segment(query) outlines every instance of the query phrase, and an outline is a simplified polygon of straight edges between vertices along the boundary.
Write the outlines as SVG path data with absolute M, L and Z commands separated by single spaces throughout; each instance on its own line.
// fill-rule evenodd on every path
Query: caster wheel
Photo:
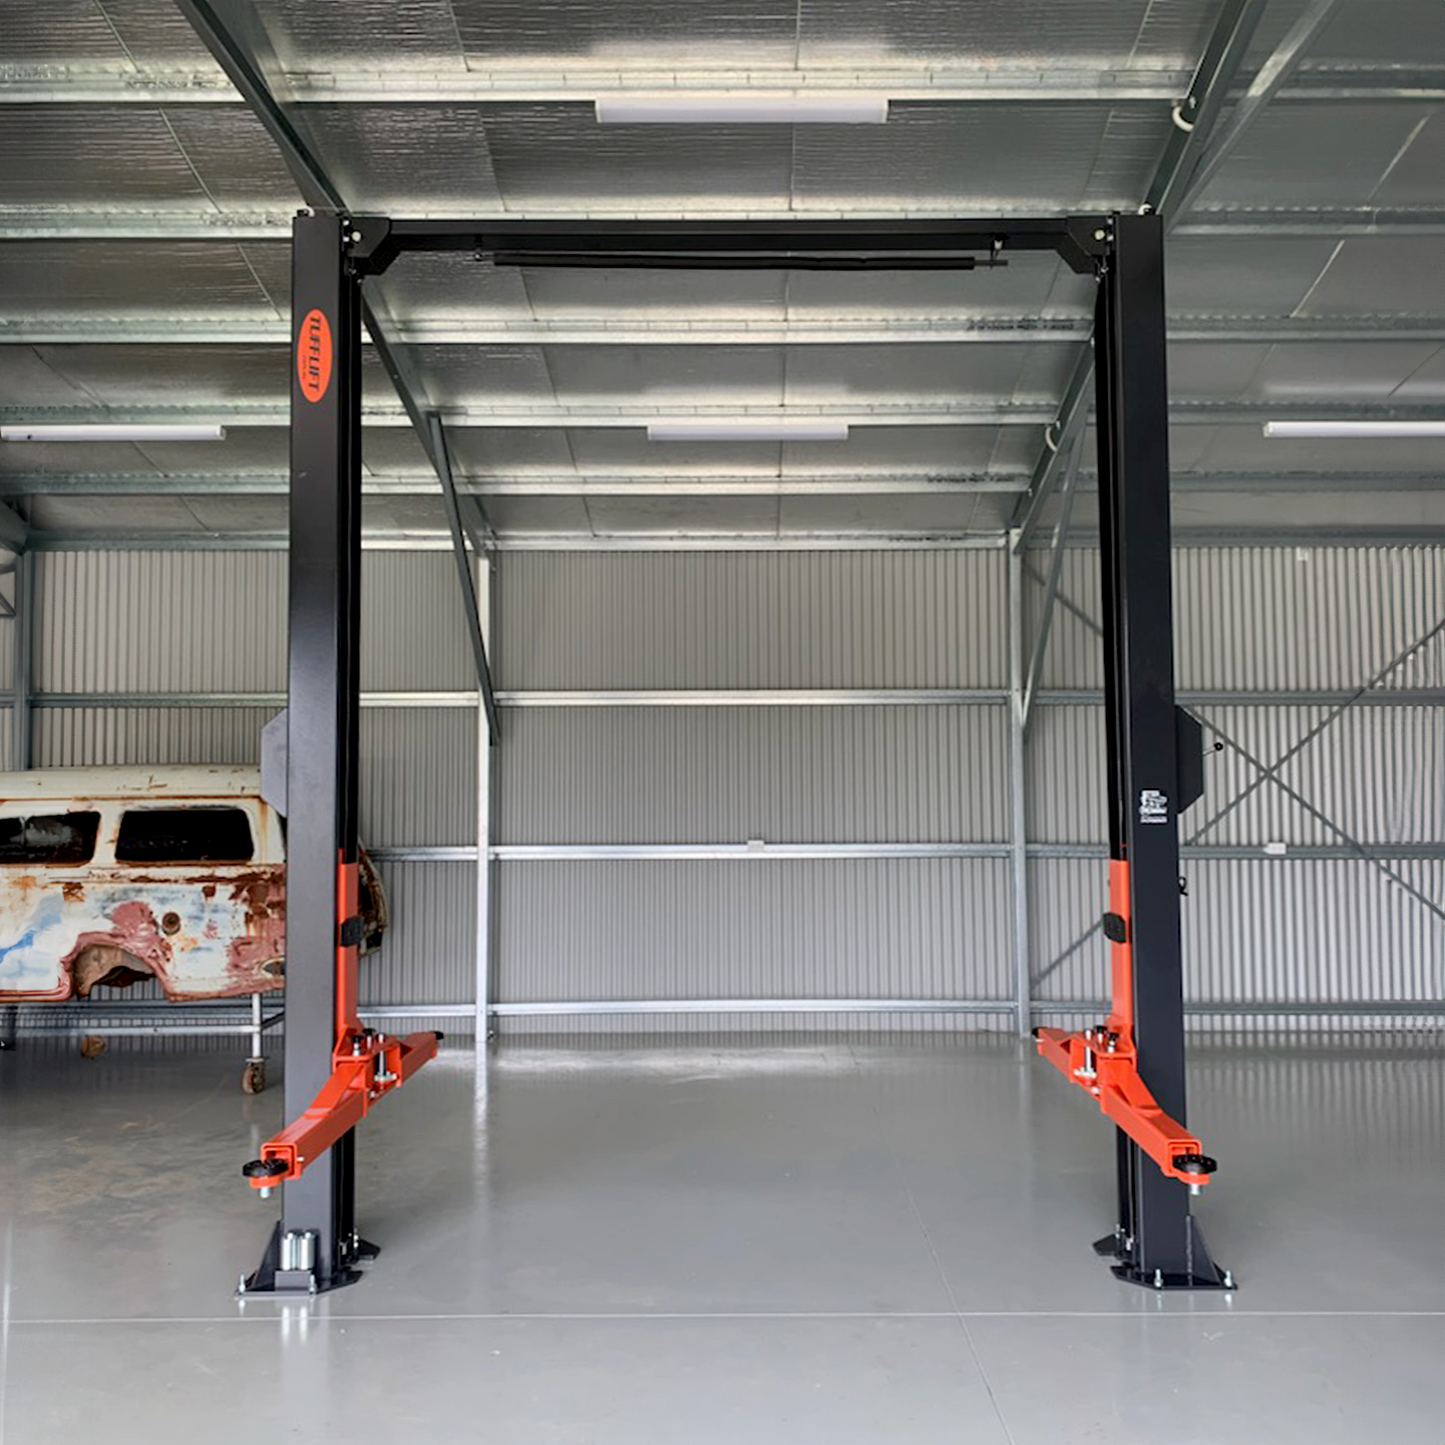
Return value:
M 248 1061 L 243 1071 L 241 1085 L 243 1092 L 249 1095 L 255 1095 L 264 1091 L 267 1085 L 265 1061 Z
M 107 1040 L 100 1036 L 90 1035 L 83 1038 L 80 1045 L 80 1054 L 86 1058 L 96 1058 L 105 1052 L 108 1047 Z

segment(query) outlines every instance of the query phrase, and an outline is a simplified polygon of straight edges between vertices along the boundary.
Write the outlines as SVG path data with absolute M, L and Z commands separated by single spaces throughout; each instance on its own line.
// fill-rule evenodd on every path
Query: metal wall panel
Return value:
M 274 708 L 156 708 L 69 707 L 37 709 L 33 718 L 33 761 L 36 768 L 127 765 L 255 765 L 259 760 L 260 730 L 274 713 Z
M 1334 689 L 1362 687 L 1445 618 L 1445 552 L 1438 548 L 1290 548 L 1189 549 L 1176 553 L 1175 568 L 1178 615 L 1179 683 L 1185 689 Z M 1383 686 L 1432 685 L 1419 679 L 1422 669 L 1438 669 L 1445 652 L 1435 647 L 1390 674 Z
M 9 619 L 0 619 L 0 690 L 9 690 L 12 681 L 17 637 L 16 621 Z M 3 594 L 7 602 L 12 600 L 14 595 L 13 574 L 11 582 L 4 587 Z
M 1097 925 L 1107 904 L 1107 863 L 1102 859 L 1031 860 L 1027 863 L 1030 970 L 1033 997 L 1042 1000 L 1092 1000 L 1108 998 L 1109 981 L 1107 945 Z M 1185 956 L 1186 980 L 1190 975 L 1191 957 Z
M 475 868 L 467 862 L 385 862 L 379 866 L 391 908 L 392 923 L 382 948 L 361 963 L 361 1001 L 363 1005 L 453 1004 L 472 1001 L 475 985 Z
M 647 999 L 877 998 L 967 999 L 1004 997 L 1010 982 L 1008 864 L 992 860 L 756 861 L 505 862 L 499 865 L 500 950 L 497 976 L 500 1001 Z
M 1309 547 L 1192 548 L 1175 551 L 1177 682 L 1182 691 L 1362 688 L 1445 619 L 1445 549 L 1418 546 L 1381 548 Z M 1098 635 L 1065 607 L 1055 611 L 1043 683 L 1048 688 L 1099 688 L 1103 683 Z M 1059 594 L 1096 621 L 1100 613 L 1098 553 L 1075 548 L 1064 555 Z M 1377 685 L 1388 688 L 1438 686 L 1445 680 L 1445 643 L 1437 637 L 1388 672 Z M 1034 581 L 1027 590 L 1030 625 L 1037 620 L 1044 589 Z M 1041 578 L 1048 568 L 1046 555 L 1034 554 L 1028 566 Z
M 1198 707 L 1207 738 L 1229 739 L 1225 749 L 1206 758 L 1207 793 L 1203 801 L 1186 816 L 1183 836 L 1207 843 L 1339 844 L 1351 838 L 1369 844 L 1437 844 L 1445 839 L 1445 719 L 1435 707 L 1274 708 Z M 1268 768 L 1293 754 L 1278 770 L 1279 781 L 1262 779 L 1261 769 L 1236 750 L 1235 743 Z M 1243 800 L 1208 827 L 1203 826 L 1238 798 Z
M 504 844 L 1000 841 L 1006 835 L 1007 715 L 1003 707 L 522 709 L 508 714 L 498 841 Z M 1006 660 L 956 619 L 1002 622 L 1002 557 L 959 553 L 924 555 L 515 555 L 503 564 L 500 662 L 506 687 L 550 689 L 1000 686 Z M 929 984 L 948 989 L 934 997 L 998 997 L 1007 989 L 1006 968 L 947 977 L 909 972 L 905 960 L 949 953 L 953 901 L 927 898 L 890 925 L 889 868 L 920 880 L 938 869 L 1003 879 L 1002 864 L 604 861 L 503 863 L 500 895 L 502 999 L 776 997 L 845 992 L 900 997 Z M 1440 622 L 1444 591 L 1437 549 L 1192 549 L 1176 556 L 1181 690 L 1350 690 L 1370 681 Z M 1438 843 L 1445 818 L 1439 710 L 1426 707 L 1314 707 L 1269 703 L 1196 705 L 1207 731 L 1206 799 L 1185 815 L 1183 837 L 1233 846 Z M 1431 911 L 1369 864 L 1265 858 L 1235 862 L 1191 860 L 1187 924 L 1195 998 L 1405 998 L 1439 972 L 1440 947 Z M 1031 843 L 1099 846 L 1104 842 L 1103 707 L 1093 702 L 1038 707 L 1029 746 L 1028 826 Z M 1029 863 L 1031 952 L 1045 998 L 1100 997 L 1106 985 L 1106 953 L 1095 929 L 1105 898 L 1103 860 L 1034 860 Z M 1099 638 L 1073 611 L 1058 609 L 1043 686 L 1054 690 L 1101 687 Z M 1063 557 L 1062 595 L 1086 614 L 1098 615 L 1098 554 L 1074 548 Z M 1382 686 L 1440 686 L 1445 650 L 1436 638 L 1385 676 Z M 1281 778 L 1335 826 L 1268 781 L 1228 808 L 1260 775 L 1238 747 L 1271 766 L 1327 718 L 1328 726 L 1281 769 Z M 993 958 L 1007 957 L 1008 915 L 965 901 Z M 598 1028 L 551 1018 L 507 1023 L 511 1030 Z M 677 1029 L 716 1026 L 725 1015 L 673 1018 Z M 1029 622 L 1036 622 L 1044 587 L 1028 585 Z M 1324 896 L 1349 924 L 1322 924 Z M 604 1026 L 644 1030 L 648 1020 L 608 1018 Z M 949 1026 L 999 1026 L 1002 1020 L 952 1018 Z M 863 953 L 831 940 L 828 929 L 841 928 Z
M 1185 865 L 1190 892 L 1183 906 L 1186 998 L 1197 1001 L 1284 1000 L 1315 1003 L 1339 1001 L 1345 1014 L 1352 1000 L 1440 1000 L 1445 989 L 1445 939 L 1440 918 L 1372 864 L 1356 860 L 1285 859 L 1193 860 Z M 1104 861 L 1050 859 L 1029 862 L 1032 971 L 1036 998 L 1047 1000 L 1096 1000 L 1108 997 L 1107 945 L 1096 925 L 1108 899 Z M 1405 861 L 1389 866 L 1430 898 L 1441 898 L 1445 862 Z
M 1199 704 L 1191 709 L 1205 725 L 1204 797 L 1182 818 L 1182 840 L 1258 847 L 1271 841 L 1299 845 L 1339 845 L 1352 839 L 1373 844 L 1435 844 L 1445 839 L 1445 720 L 1437 707 L 1227 706 Z M 1104 715 L 1102 706 L 1045 706 L 1036 712 L 1029 745 L 1029 839 L 1041 843 L 1105 843 Z M 1278 770 L 1278 783 L 1251 761 Z
M 1060 572 L 1058 602 L 1053 613 L 1049 639 L 1040 686 L 1052 689 L 1101 689 L 1103 685 L 1101 636 L 1077 614 L 1081 613 L 1097 623 L 1100 615 L 1100 576 L 1098 554 L 1094 550 L 1072 549 L 1065 551 Z M 1032 553 L 1024 559 L 1029 576 L 1025 589 L 1025 612 L 1026 634 L 1030 639 L 1037 633 L 1045 592 L 1040 580 L 1048 575 L 1048 554 Z
M 1007 828 L 1007 714 L 1001 706 L 911 707 L 519 709 L 507 715 L 499 836 L 508 843 L 740 843 L 753 838 L 775 843 L 1000 841 Z
M 1107 788 L 1103 706 L 1042 706 L 1035 708 L 1028 740 L 1026 777 L 1027 837 L 1033 843 L 1107 844 Z
M 446 553 L 375 552 L 363 553 L 361 683 L 363 690 L 390 691 L 475 689 L 477 681 L 453 559 Z
M 87 553 L 42 554 L 37 584 L 40 603 L 36 689 L 53 693 L 279 693 L 285 689 L 286 558 L 274 553 Z M 364 708 L 361 721 L 361 832 L 373 848 L 475 845 L 477 796 L 475 708 Z M 363 564 L 363 688 L 372 691 L 426 692 L 474 689 L 476 681 L 450 556 L 367 552 Z M 364 996 L 369 1003 L 458 1003 L 473 998 L 475 971 L 475 865 L 430 861 L 385 863 L 383 869 L 391 896 L 393 927 L 382 954 L 364 966 Z M 35 710 L 34 761 L 39 766 L 257 762 L 261 729 L 275 706 L 121 707 L 43 706 Z
M 823 997 L 1003 998 L 1009 990 L 1008 864 L 990 859 L 730 861 L 506 861 L 498 864 L 499 1001 Z M 503 713 L 497 844 L 999 842 L 1007 835 L 1007 711 L 1000 705 L 514 708 Z M 1007 684 L 1004 559 L 1001 552 L 509 554 L 499 567 L 497 668 L 504 689 L 1001 688 Z M 1445 550 L 1421 548 L 1195 549 L 1176 556 L 1182 690 L 1354 690 L 1380 676 L 1376 692 L 1445 684 Z M 1207 798 L 1184 817 L 1183 837 L 1232 846 L 1440 843 L 1445 817 L 1441 712 L 1433 707 L 1201 703 L 1195 710 L 1228 746 L 1206 759 Z M 43 691 L 280 690 L 284 644 L 284 561 L 270 554 L 87 554 L 41 556 L 37 688 Z M 1289 857 L 1187 862 L 1187 985 L 1196 999 L 1440 998 L 1444 952 L 1438 915 L 1368 862 Z M 475 841 L 475 711 L 369 709 L 363 716 L 363 827 L 373 847 L 468 845 Z M 473 681 L 449 557 L 367 554 L 368 690 L 466 689 Z M 366 988 L 375 1004 L 465 1003 L 474 985 L 475 872 L 468 863 L 388 863 L 397 928 Z M 36 764 L 252 761 L 268 708 L 37 708 Z M 1097 845 L 1103 841 L 1102 707 L 1042 704 L 1033 717 L 1028 778 L 1030 842 Z M 1031 958 L 1042 998 L 1098 998 L 1106 985 L 1106 950 L 1094 929 L 1106 896 L 1102 860 L 1034 859 L 1029 863 Z M 1056 612 L 1045 688 L 1098 688 L 1098 639 L 1071 612 Z M 846 1015 L 828 1020 L 841 1027 L 1007 1027 L 1001 1016 Z M 507 1019 L 507 1031 L 657 1030 L 657 1017 Z M 1077 548 L 1064 556 L 1063 595 L 1097 613 L 1098 556 Z M 1280 773 L 1334 828 L 1268 781 L 1211 824 L 1259 775 L 1238 747 L 1271 766 L 1328 720 Z M 817 1027 L 818 1015 L 673 1017 L 675 1029 Z M 1442 862 L 1403 860 L 1388 865 L 1431 900 L 1440 897 Z M 1032 582 L 1027 606 L 1036 617 L 1043 586 Z
M 1007 685 L 1004 558 L 997 551 L 824 553 L 509 553 L 499 566 L 499 685 L 505 689 L 997 687 Z
M 41 620 L 36 656 L 36 690 L 55 692 L 278 692 L 285 687 L 286 557 L 268 552 L 107 552 L 41 553 L 37 588 Z M 452 560 L 447 554 L 367 552 L 363 564 L 363 688 L 378 691 L 443 690 L 476 686 Z
M 477 715 L 469 709 L 402 710 L 381 709 L 362 712 L 360 828 L 368 846 L 383 847 L 475 844 Z M 68 707 L 38 709 L 35 715 L 35 766 L 42 767 L 147 764 L 257 764 L 261 730 L 275 710 L 268 708 L 124 708 Z
M 1286 860 L 1196 862 L 1189 867 L 1190 897 L 1183 910 L 1189 994 L 1198 999 L 1279 998 L 1345 1002 L 1362 998 L 1440 1000 L 1445 989 L 1441 919 L 1366 861 Z M 1441 899 L 1445 862 L 1392 862 L 1391 867 L 1429 898 Z
M 471 709 L 363 709 L 360 730 L 360 825 L 364 841 L 375 847 L 474 845 L 476 841 L 478 713 Z
M 35 655 L 35 690 L 70 693 L 204 691 L 279 691 L 284 689 L 285 556 L 261 552 L 77 552 L 38 554 L 37 589 L 39 624 Z

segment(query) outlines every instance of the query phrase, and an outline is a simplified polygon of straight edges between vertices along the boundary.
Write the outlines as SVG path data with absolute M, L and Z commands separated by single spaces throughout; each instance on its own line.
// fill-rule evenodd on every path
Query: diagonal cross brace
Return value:
M 1335 707 L 1276 761 L 1272 769 L 1264 769 L 1268 775 L 1257 778 L 1232 800 L 1209 818 L 1185 840 L 1186 844 L 1193 844 L 1225 817 L 1244 803 L 1281 768 L 1301 752 L 1352 706 L 1400 666 L 1445 631 L 1444 618 L 1360 686 L 1344 703 Z
M 1084 447 L 1083 437 L 1081 432 L 1072 445 L 1060 497 L 1060 512 L 1056 523 L 1042 612 L 1028 665 L 1024 684 L 1022 704 L 1022 726 L 1027 734 L 1050 637 L 1054 607 L 1058 597 L 1065 541 L 1067 537 Z
M 428 427 L 442 484 L 445 507 L 469 634 L 491 741 L 494 745 L 499 739 L 499 718 L 480 619 L 476 593 L 443 423 L 439 415 L 433 411 L 428 418 Z
M 220 16 L 211 0 L 177 0 L 180 9 L 276 144 L 307 203 L 321 211 L 345 212 L 348 208 L 340 190 L 298 124 L 269 87 L 261 54 L 253 54 Z M 478 499 L 468 498 L 469 515 L 463 521 L 444 440 L 439 441 L 428 418 L 434 414 L 404 345 L 390 339 L 396 333 L 380 297 L 374 294 L 365 297 L 361 306 L 366 329 L 442 487 L 449 520 L 465 530 L 478 554 L 495 536 Z M 465 582 L 463 595 L 491 737 L 497 738 L 497 714 L 480 634 L 475 592 L 463 550 L 461 561 Z M 258 52 L 265 34 L 256 27 Z M 4 540 L 4 518 L 0 515 L 0 541 Z
M 1224 0 L 1188 92 L 1175 111 L 1176 125 L 1145 194 L 1144 209 L 1159 213 L 1167 231 L 1174 227 L 1295 69 L 1310 44 L 1337 5 L 1339 0 L 1311 0 L 1310 6 L 1267 59 L 1222 129 L 1218 124 L 1225 100 L 1240 70 L 1267 0 Z M 1061 456 L 1086 424 L 1093 371 L 1092 350 L 1082 349 L 1029 485 L 1016 506 L 1009 525 L 1017 531 L 1016 549 L 1027 546 L 1043 506 L 1059 481 Z
M 1206 723 L 1212 732 L 1248 763 L 1259 770 L 1261 776 L 1251 788 L 1251 792 L 1266 781 L 1271 782 L 1349 847 L 1355 850 L 1362 860 L 1369 862 L 1441 920 L 1445 922 L 1445 910 L 1426 894 L 1398 873 L 1303 796 L 1300 792 L 1278 775 L 1276 768 L 1283 766 L 1283 761 L 1271 768 L 1213 723 Z

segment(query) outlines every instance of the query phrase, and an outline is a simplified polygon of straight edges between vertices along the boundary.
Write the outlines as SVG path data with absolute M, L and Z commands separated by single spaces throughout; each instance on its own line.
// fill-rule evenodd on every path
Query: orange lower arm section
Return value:
M 1161 1109 L 1138 1073 L 1137 1060 L 1132 1044 L 1106 1027 L 1080 1034 L 1046 1027 L 1036 1030 L 1039 1052 L 1072 1081 L 1095 1096 L 1102 1111 L 1120 1128 L 1170 1177 L 1192 1185 L 1208 1183 L 1214 1163 L 1203 1156 L 1201 1142 Z
M 402 1084 L 437 1053 L 438 1037 L 435 1033 L 416 1033 L 400 1039 L 367 1031 L 350 1035 L 334 1053 L 332 1073 L 310 1106 L 300 1116 L 262 1146 L 260 1164 L 266 1167 L 253 1173 L 254 1166 L 247 1166 L 251 1186 L 262 1189 L 300 1176 L 305 1168 L 359 1123 L 378 1099 Z

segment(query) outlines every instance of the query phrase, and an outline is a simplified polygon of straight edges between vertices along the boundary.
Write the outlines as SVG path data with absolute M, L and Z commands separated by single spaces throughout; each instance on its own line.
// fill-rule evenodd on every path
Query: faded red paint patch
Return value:
M 243 906 L 246 914 L 246 932 L 227 944 L 227 973 L 243 983 L 247 992 L 282 987 L 282 981 L 275 966 L 285 955 L 285 873 L 279 867 L 236 881 L 232 888 L 232 901 Z
M 132 956 L 158 979 L 170 996 L 169 966 L 171 957 L 170 947 L 159 931 L 153 913 L 146 903 L 136 900 L 129 900 L 116 906 L 109 916 L 113 928 L 103 932 L 98 930 L 80 935 L 73 949 L 62 962 L 67 974 L 73 974 L 76 959 L 88 948 L 115 949 Z M 82 982 L 80 993 L 83 998 L 88 995 L 92 983 Z

